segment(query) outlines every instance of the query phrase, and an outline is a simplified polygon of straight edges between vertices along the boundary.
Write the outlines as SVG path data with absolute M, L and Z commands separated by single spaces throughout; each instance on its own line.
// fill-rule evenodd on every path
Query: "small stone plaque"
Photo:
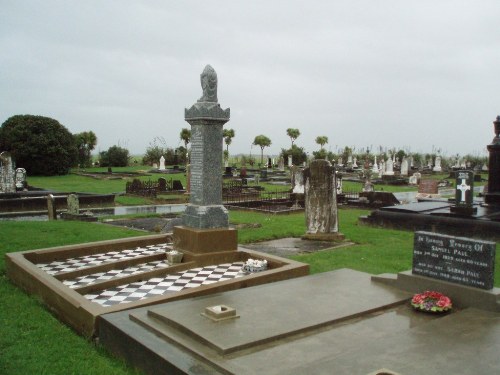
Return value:
M 455 283 L 479 288 L 488 290 L 493 288 L 494 270 L 496 243 L 494 242 L 445 235 L 428 232 L 419 231 L 415 233 L 414 241 L 413 262 L 412 273 Z

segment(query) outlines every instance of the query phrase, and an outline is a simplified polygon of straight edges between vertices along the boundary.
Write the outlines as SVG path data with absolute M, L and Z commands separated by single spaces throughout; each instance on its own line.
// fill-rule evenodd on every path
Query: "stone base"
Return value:
M 95 222 L 99 219 L 95 216 L 86 214 L 72 214 L 64 212 L 60 214 L 61 218 L 61 219 L 69 221 L 78 221 L 91 222 Z
M 174 246 L 175 249 L 194 254 L 206 254 L 216 252 L 233 251 L 237 251 L 237 230 L 230 228 L 200 229 L 181 226 L 177 226 L 173 228 Z
M 325 241 L 338 242 L 345 240 L 345 236 L 341 233 L 339 232 L 335 232 L 337 233 L 307 233 L 301 237 L 304 240 Z
M 187 207 L 183 216 L 183 222 L 186 227 L 202 229 L 219 228 L 226 228 L 229 224 L 227 210 L 223 205 L 214 205 L 204 206 L 189 204 Z
M 500 206 L 500 193 L 496 192 L 494 193 L 486 193 L 484 198 L 484 202 L 487 204 L 491 205 Z
M 450 208 L 450 212 L 460 215 L 469 216 L 476 214 L 477 214 L 477 207 L 465 207 L 455 206 L 451 206 Z
M 500 312 L 500 303 L 498 302 L 500 297 L 500 288 L 495 287 L 490 290 L 486 290 L 458 284 L 425 276 L 413 274 L 411 270 L 407 270 L 396 274 L 384 274 L 372 276 L 372 281 L 379 283 L 385 284 L 400 290 L 412 293 L 420 293 L 426 290 L 436 290 L 450 297 L 454 307 L 461 309 L 470 308 L 478 308 L 484 310 L 496 312 Z

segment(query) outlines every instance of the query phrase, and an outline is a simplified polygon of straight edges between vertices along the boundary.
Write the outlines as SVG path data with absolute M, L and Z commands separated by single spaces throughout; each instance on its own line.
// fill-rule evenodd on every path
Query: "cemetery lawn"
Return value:
M 5 272 L 4 254 L 9 252 L 44 248 L 63 245 L 143 235 L 147 233 L 118 228 L 97 223 L 66 222 L 62 221 L 42 222 L 23 222 L 5 221 L 0 223 L 0 308 L 1 333 L 0 338 L 0 374 L 140 374 L 133 369 L 109 355 L 102 349 L 74 332 L 55 318 L 38 299 L 27 295 L 8 281 Z M 339 209 L 340 231 L 356 245 L 341 248 L 294 256 L 293 259 L 310 264 L 312 274 L 343 268 L 349 268 L 374 274 L 391 273 L 411 269 L 413 242 L 413 232 L 375 228 L 357 224 L 358 216 L 369 214 L 368 210 L 350 209 Z M 291 236 L 298 237 L 305 233 L 304 213 L 276 215 L 230 210 L 229 215 L 231 224 L 239 224 L 239 243 L 247 243 Z M 500 263 L 497 257 L 495 269 L 495 286 L 500 286 Z
M 5 272 L 4 254 L 9 252 L 104 240 L 137 236 L 145 234 L 135 231 L 93 223 L 53 221 L 54 222 L 0 222 L 0 297 L 2 302 L 0 306 L 0 374 L 7 374 L 121 374 L 139 374 L 119 360 L 113 358 L 91 342 L 79 336 L 69 328 L 58 321 L 42 304 L 38 299 L 27 295 L 8 281 Z

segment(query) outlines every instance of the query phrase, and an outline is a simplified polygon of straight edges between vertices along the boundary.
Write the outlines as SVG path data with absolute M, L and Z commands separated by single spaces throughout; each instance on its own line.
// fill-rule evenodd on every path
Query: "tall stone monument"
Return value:
M 492 205 L 500 206 L 500 116 L 497 116 L 495 121 L 493 122 L 494 126 L 495 137 L 493 138 L 492 143 L 487 146 L 489 153 L 489 163 L 488 167 L 489 171 L 488 180 L 488 191 L 485 195 L 485 203 Z
M 301 238 L 309 240 L 340 241 L 344 239 L 344 235 L 338 231 L 337 189 L 335 169 L 329 161 L 317 159 L 311 162 L 310 166 L 304 170 L 305 190 L 305 206 L 307 233 Z
M 208 64 L 201 74 L 202 97 L 188 109 L 185 109 L 185 119 L 191 126 L 190 183 L 190 200 L 183 217 L 183 226 L 174 227 L 174 244 L 178 249 L 194 253 L 233 250 L 237 249 L 237 231 L 229 228 L 227 209 L 222 205 L 222 155 L 223 125 L 230 120 L 230 109 L 222 109 L 218 102 L 217 93 L 218 81 L 216 71 Z

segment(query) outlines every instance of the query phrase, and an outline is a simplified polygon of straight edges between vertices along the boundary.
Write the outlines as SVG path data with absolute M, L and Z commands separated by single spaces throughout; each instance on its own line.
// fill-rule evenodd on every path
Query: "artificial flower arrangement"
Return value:
M 258 260 L 249 258 L 246 263 L 242 266 L 243 271 L 250 272 L 258 272 L 263 271 L 267 269 L 267 260 Z
M 452 309 L 452 303 L 450 298 L 446 296 L 441 293 L 433 291 L 425 291 L 424 293 L 416 294 L 412 297 L 411 304 L 416 310 L 427 312 L 436 313 L 446 312 Z
M 172 264 L 173 263 L 181 263 L 183 257 L 183 253 L 176 250 L 171 250 L 166 252 L 168 262 Z

